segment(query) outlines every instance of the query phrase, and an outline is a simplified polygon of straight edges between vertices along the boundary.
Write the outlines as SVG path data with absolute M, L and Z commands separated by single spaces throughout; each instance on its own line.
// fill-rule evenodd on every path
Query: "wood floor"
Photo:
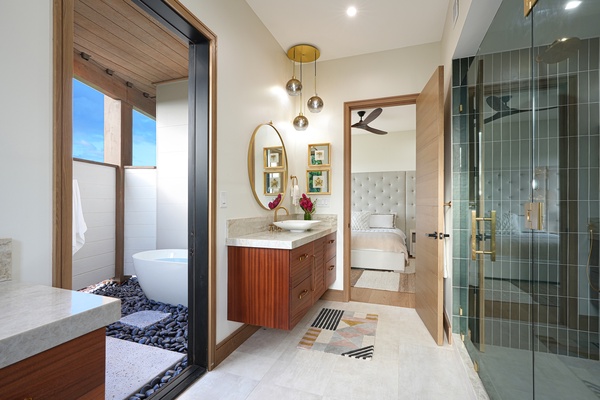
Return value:
M 387 305 L 410 308 L 415 308 L 415 295 L 414 291 L 415 285 L 415 275 L 416 259 L 411 258 L 405 272 L 401 274 L 400 285 L 399 291 L 395 292 L 365 288 L 355 287 L 351 287 L 351 301 Z

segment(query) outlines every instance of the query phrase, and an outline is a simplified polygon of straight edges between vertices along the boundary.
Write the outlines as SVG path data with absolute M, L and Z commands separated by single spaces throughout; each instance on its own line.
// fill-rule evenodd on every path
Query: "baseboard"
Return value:
M 245 324 L 226 338 L 216 346 L 214 365 L 211 366 L 211 371 L 223 361 L 234 351 L 258 330 L 261 328 L 257 326 Z
M 449 317 L 445 309 L 444 308 L 443 317 L 443 328 L 447 338 L 449 344 L 452 344 L 452 329 Z
M 344 294 L 343 290 L 338 290 L 328 289 L 323 295 L 321 298 L 323 300 L 335 301 L 344 302 L 344 298 L 343 294 Z

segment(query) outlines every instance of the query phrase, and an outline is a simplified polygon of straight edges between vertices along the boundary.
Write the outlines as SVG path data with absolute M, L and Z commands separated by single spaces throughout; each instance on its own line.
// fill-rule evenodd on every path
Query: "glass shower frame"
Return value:
M 585 13 L 569 14 L 562 1 L 540 1 L 528 17 L 523 17 L 523 3 L 519 0 L 504 0 L 476 56 L 453 61 L 453 193 L 454 248 L 453 265 L 454 331 L 460 333 L 491 398 L 567 398 L 593 396 L 600 393 L 600 366 L 598 362 L 598 295 L 591 288 L 598 275 L 598 155 L 599 151 L 598 134 L 598 48 L 600 5 L 587 1 Z M 566 56 L 544 58 L 555 39 L 582 36 L 576 51 L 565 46 Z M 581 35 L 582 25 L 592 24 L 585 35 Z

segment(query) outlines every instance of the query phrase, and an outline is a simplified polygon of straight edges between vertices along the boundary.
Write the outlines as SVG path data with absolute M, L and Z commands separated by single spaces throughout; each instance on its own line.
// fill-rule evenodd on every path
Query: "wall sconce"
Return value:
M 299 115 L 294 118 L 293 124 L 295 129 L 301 131 L 305 130 L 308 126 L 309 123 L 307 118 L 303 114 L 302 85 L 302 68 L 304 63 L 310 62 L 314 62 L 315 80 L 315 95 L 309 99 L 307 105 L 310 111 L 315 113 L 321 111 L 323 107 L 323 100 L 317 95 L 316 88 L 316 61 L 320 55 L 320 51 L 314 46 L 306 44 L 299 44 L 290 48 L 287 53 L 288 58 L 293 61 L 293 65 L 294 69 L 292 78 L 286 85 L 286 89 L 289 94 L 295 96 L 300 95 L 300 110 Z M 300 81 L 297 80 L 294 75 L 296 62 L 300 63 Z

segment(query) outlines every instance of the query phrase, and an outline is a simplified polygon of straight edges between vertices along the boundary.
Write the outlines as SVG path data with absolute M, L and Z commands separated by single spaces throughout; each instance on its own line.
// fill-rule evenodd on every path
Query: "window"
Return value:
M 104 162 L 104 94 L 73 78 L 73 157 L 94 161 Z
M 135 166 L 156 166 L 156 121 L 142 113 L 134 109 L 133 112 L 133 122 L 132 165 Z

